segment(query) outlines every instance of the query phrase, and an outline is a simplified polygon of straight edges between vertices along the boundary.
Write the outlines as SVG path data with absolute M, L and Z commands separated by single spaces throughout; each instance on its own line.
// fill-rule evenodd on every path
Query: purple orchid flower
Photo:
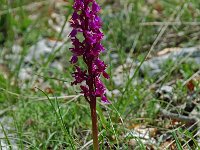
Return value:
M 98 150 L 98 130 L 97 123 L 96 104 L 96 100 L 99 96 L 102 102 L 108 104 L 109 102 L 105 94 L 106 88 L 100 78 L 102 74 L 102 76 L 108 80 L 109 76 L 105 71 L 107 66 L 99 57 L 101 52 L 104 52 L 105 50 L 101 42 L 104 36 L 100 29 L 102 25 L 102 21 L 98 15 L 101 9 L 95 0 L 74 0 L 74 6 L 73 4 L 74 11 L 70 22 L 72 29 L 70 36 L 72 43 L 73 47 L 70 49 L 73 54 L 70 63 L 75 65 L 76 71 L 72 75 L 75 80 L 72 85 L 80 84 L 81 93 L 84 93 L 85 99 L 89 102 L 91 111 L 92 124 L 93 144 L 94 150 Z M 87 67 L 86 69 L 82 69 L 76 65 L 77 61 L 82 58 Z M 82 36 L 84 39 L 77 39 Z
M 101 75 L 108 79 L 109 75 L 105 72 L 107 65 L 102 61 L 101 61 L 99 57 L 100 53 L 104 51 L 104 48 L 101 42 L 103 38 L 103 34 L 100 30 L 101 28 L 102 22 L 98 14 L 101 9 L 95 0 L 74 0 L 74 6 L 73 4 L 74 12 L 70 21 L 72 29 L 70 36 L 73 46 L 73 48 L 69 48 L 73 54 L 70 62 L 75 65 L 81 57 L 82 57 L 87 66 L 87 70 L 83 71 L 78 67 L 76 65 L 76 72 L 72 73 L 75 80 L 72 84 L 76 84 L 81 83 L 85 81 L 87 85 L 80 85 L 82 90 L 81 91 L 90 102 L 93 98 L 89 97 L 92 95 L 96 97 L 101 97 L 102 102 L 109 103 L 105 95 L 105 91 L 106 89 L 104 85 L 100 80 Z M 78 37 L 79 34 L 82 34 L 85 40 L 81 41 L 78 38 Z M 88 89 L 88 91 L 82 89 Z M 97 92 L 99 94 L 93 94 Z

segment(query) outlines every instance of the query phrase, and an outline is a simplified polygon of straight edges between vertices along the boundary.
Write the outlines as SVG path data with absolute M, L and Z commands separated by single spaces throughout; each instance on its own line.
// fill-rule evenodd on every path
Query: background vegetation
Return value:
M 162 114 L 158 106 L 171 112 L 184 115 L 183 110 L 180 106 L 185 105 L 195 99 L 195 109 L 198 115 L 199 85 L 199 79 L 184 85 L 200 68 L 200 64 L 185 57 L 180 57 L 175 60 L 169 59 L 160 66 L 160 72 L 152 75 L 150 68 L 140 69 L 142 63 L 159 56 L 158 52 L 166 48 L 179 47 L 177 48 L 195 47 L 199 45 L 200 31 L 200 1 L 196 0 L 101 0 L 103 27 L 105 37 L 104 43 L 106 50 L 102 57 L 108 65 L 108 69 L 111 79 L 105 83 L 108 90 L 107 94 L 112 104 L 107 106 L 98 102 L 99 136 L 101 149 L 193 149 L 198 148 L 198 121 L 185 121 L 170 118 Z M 0 138 L 12 149 L 91 149 L 91 126 L 89 106 L 79 93 L 79 89 L 70 85 L 72 80 L 71 73 L 73 69 L 69 62 L 71 55 L 69 49 L 71 45 L 68 35 L 71 30 L 68 23 L 72 10 L 72 0 L 47 0 L 43 1 L 35 0 L 0 0 L 0 121 L 2 128 Z M 164 84 L 174 88 L 166 100 L 163 94 L 158 94 Z M 38 56 L 31 54 L 33 50 L 42 52 Z

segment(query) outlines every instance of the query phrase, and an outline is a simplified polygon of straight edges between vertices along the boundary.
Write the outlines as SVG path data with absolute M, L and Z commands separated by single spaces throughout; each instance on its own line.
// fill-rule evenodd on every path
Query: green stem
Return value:
M 94 97 L 94 101 L 93 99 L 90 103 L 91 114 L 92 124 L 92 129 L 93 143 L 93 149 L 95 150 L 99 150 L 98 139 L 98 129 L 97 120 L 96 105 L 96 100 Z

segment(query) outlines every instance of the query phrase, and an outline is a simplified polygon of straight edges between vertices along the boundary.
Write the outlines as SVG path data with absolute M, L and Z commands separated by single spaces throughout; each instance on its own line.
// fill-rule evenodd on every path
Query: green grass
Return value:
M 182 83 L 199 70 L 200 65 L 185 59 L 177 59 L 174 63 L 170 60 L 163 64 L 161 73 L 153 77 L 149 77 L 146 72 L 141 80 L 140 68 L 133 65 L 127 69 L 123 66 L 123 81 L 124 85 L 118 86 L 114 84 L 113 78 L 116 68 L 121 65 L 125 64 L 127 57 L 131 58 L 135 62 L 139 62 L 142 64 L 149 53 L 153 56 L 161 49 L 171 47 L 184 47 L 195 46 L 199 44 L 199 25 L 188 25 L 187 22 L 199 22 L 200 1 L 194 0 L 174 0 L 156 1 L 153 3 L 148 3 L 144 0 L 120 0 L 101 1 L 102 8 L 103 30 L 105 34 L 104 44 L 107 50 L 101 57 L 108 65 L 108 71 L 111 77 L 109 81 L 104 81 L 109 91 L 118 90 L 120 94 L 117 96 L 113 94 L 109 98 L 112 103 L 111 105 L 104 105 L 98 103 L 97 108 L 99 127 L 99 140 L 101 149 L 133 149 L 130 144 L 130 139 L 136 139 L 135 149 L 145 149 L 150 145 L 143 143 L 143 140 L 130 134 L 133 130 L 133 126 L 138 124 L 157 128 L 161 134 L 170 132 L 171 138 L 178 149 L 182 149 L 185 141 L 192 140 L 197 148 L 198 147 L 196 139 L 190 130 L 184 129 L 181 131 L 165 127 L 169 120 L 158 121 L 160 117 L 155 105 L 163 101 L 155 96 L 155 90 L 149 88 L 164 75 L 164 77 L 158 84 L 159 87 L 174 80 L 175 92 L 179 97 L 178 103 L 185 103 L 184 98 L 188 95 L 186 87 L 182 87 Z M 34 1 L 17 0 L 10 4 L 5 0 L 0 0 L 0 45 L 0 63 L 3 63 L 9 71 L 8 76 L 6 71 L 0 67 L 0 110 L 5 111 L 0 117 L 10 117 L 14 120 L 8 125 L 12 127 L 9 131 L 5 130 L 5 141 L 10 142 L 13 138 L 20 149 L 87 149 L 92 149 L 91 136 L 91 123 L 89 106 L 82 96 L 77 96 L 79 91 L 79 87 L 71 87 L 70 83 L 72 80 L 71 73 L 73 69 L 69 62 L 71 54 L 68 49 L 71 45 L 69 40 L 58 49 L 54 48 L 54 52 L 46 58 L 34 61 L 31 67 L 34 71 L 31 79 L 24 82 L 19 80 L 18 76 L 21 68 L 25 67 L 24 59 L 29 52 L 29 48 L 42 38 L 65 40 L 69 37 L 62 37 L 63 30 L 59 33 L 55 32 L 49 25 L 48 22 L 51 18 L 50 13 L 57 12 L 64 16 L 68 22 L 72 11 L 70 0 L 66 5 L 55 10 L 53 6 L 48 3 L 44 3 L 42 8 L 32 12 L 28 7 Z M 15 44 L 21 45 L 22 49 L 19 56 L 19 60 L 11 59 L 7 56 L 12 53 L 12 46 Z M 63 65 L 63 71 L 50 67 L 51 63 L 58 58 Z M 152 25 L 146 22 L 163 22 L 164 25 Z M 129 76 L 131 67 L 137 71 L 131 76 Z M 43 87 L 40 83 L 48 83 L 48 87 Z M 118 58 L 114 61 L 113 54 L 117 54 Z M 48 93 L 46 88 L 50 88 L 53 92 Z M 31 15 L 37 15 L 35 19 L 31 19 Z M 66 95 L 66 98 L 58 98 L 62 95 Z M 166 23 L 170 21 L 181 24 Z M 162 142 L 156 145 L 158 149 Z M 170 106 L 171 109 L 176 106 Z M 73 95 L 75 97 L 67 97 Z M 184 136 L 183 140 L 180 138 Z M 198 85 L 196 85 L 198 91 Z

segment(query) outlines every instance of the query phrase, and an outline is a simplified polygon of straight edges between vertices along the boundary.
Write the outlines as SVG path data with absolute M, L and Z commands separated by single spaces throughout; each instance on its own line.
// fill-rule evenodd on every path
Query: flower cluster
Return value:
M 70 62 L 75 65 L 76 71 L 72 75 L 75 80 L 72 84 L 73 85 L 81 84 L 80 87 L 86 98 L 89 102 L 97 98 L 95 97 L 100 97 L 103 102 L 108 103 L 108 101 L 105 95 L 105 91 L 106 89 L 100 78 L 101 75 L 108 79 L 109 75 L 105 71 L 106 67 L 107 67 L 105 63 L 99 58 L 100 53 L 104 51 L 104 48 L 101 42 L 103 38 L 103 34 L 100 30 L 101 28 L 102 22 L 98 14 L 100 11 L 100 7 L 95 0 L 74 0 L 74 6 L 73 4 L 74 11 L 70 22 L 72 29 L 70 36 L 73 46 L 70 50 L 73 54 Z M 87 66 L 87 70 L 83 70 L 79 67 L 76 64 L 81 57 Z

